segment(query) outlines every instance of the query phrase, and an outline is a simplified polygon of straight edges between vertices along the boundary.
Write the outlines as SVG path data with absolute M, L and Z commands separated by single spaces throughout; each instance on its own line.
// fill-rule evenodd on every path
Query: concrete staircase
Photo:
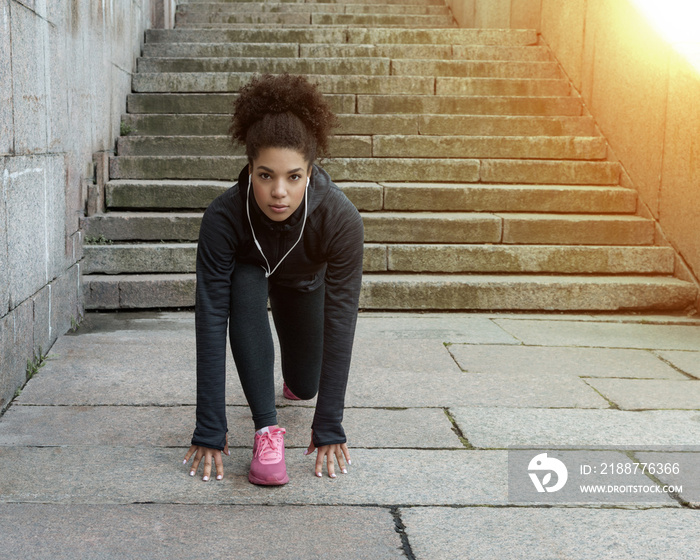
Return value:
M 307 73 L 329 97 L 342 125 L 331 145 L 332 157 L 320 162 L 362 212 L 366 229 L 365 275 L 361 306 L 366 309 L 553 310 L 677 310 L 691 305 L 697 295 L 694 285 L 673 277 L 675 256 L 672 248 L 655 246 L 655 224 L 638 214 L 636 192 L 620 186 L 620 165 L 608 160 L 606 143 L 546 48 L 537 45 L 536 31 L 459 29 L 441 0 L 406 0 L 260 3 L 235 1 L 190 1 L 179 5 L 175 30 L 149 30 L 123 120 L 128 133 L 119 139 L 106 188 L 106 212 L 85 218 L 86 236 L 104 243 L 86 245 L 86 308 L 97 309 L 191 307 L 194 303 L 196 241 L 202 212 L 213 198 L 228 188 L 246 162 L 241 149 L 233 148 L 226 134 L 235 92 L 257 72 Z

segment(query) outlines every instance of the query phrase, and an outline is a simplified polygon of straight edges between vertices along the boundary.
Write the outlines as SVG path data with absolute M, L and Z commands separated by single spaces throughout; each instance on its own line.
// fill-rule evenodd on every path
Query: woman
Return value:
M 300 76 L 285 75 L 256 77 L 239 92 L 230 131 L 234 142 L 244 143 L 248 162 L 233 187 L 215 199 L 205 211 L 200 229 L 196 269 L 197 410 L 195 431 L 184 464 L 194 457 L 190 472 L 193 477 L 203 459 L 205 482 L 210 477 L 213 460 L 219 481 L 223 478 L 222 452 L 229 455 L 225 409 L 225 363 L 227 322 L 232 352 L 246 398 L 250 407 L 256 430 L 249 479 L 254 484 L 280 485 L 288 482 L 284 457 L 284 429 L 277 425 L 273 371 L 274 352 L 267 307 L 268 296 L 280 344 L 285 398 L 310 400 L 318 393 L 309 446 L 304 455 L 317 451 L 315 472 L 320 478 L 325 461 L 329 476 L 335 477 L 335 460 L 344 474 L 350 457 L 342 424 L 344 400 L 356 321 L 362 273 L 363 225 L 358 211 L 324 171 L 314 163 L 318 152 L 327 152 L 328 138 L 336 119 L 316 87 Z

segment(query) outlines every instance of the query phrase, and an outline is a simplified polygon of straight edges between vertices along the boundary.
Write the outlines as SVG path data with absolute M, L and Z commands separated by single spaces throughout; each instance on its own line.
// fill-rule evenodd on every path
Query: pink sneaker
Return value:
M 289 400 L 301 400 L 301 399 L 292 393 L 287 386 L 283 381 L 283 397 Z
M 286 430 L 283 428 L 274 428 L 260 435 L 256 433 L 254 442 L 253 455 L 248 478 L 251 483 L 261 485 L 282 485 L 288 483 L 289 479 L 286 470 L 285 458 L 284 437 Z

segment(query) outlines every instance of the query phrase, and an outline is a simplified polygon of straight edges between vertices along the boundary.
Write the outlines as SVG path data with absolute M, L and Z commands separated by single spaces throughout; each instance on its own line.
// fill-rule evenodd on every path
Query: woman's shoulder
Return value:
M 224 218 L 228 216 L 233 216 L 239 212 L 242 207 L 239 185 L 240 184 L 236 183 L 219 194 L 212 200 L 205 210 L 204 216 L 209 219 Z
M 353 214 L 357 212 L 356 208 L 341 188 L 334 182 L 326 171 L 322 168 L 317 166 L 317 179 L 316 194 L 318 197 L 318 206 L 325 212 L 335 212 L 339 211 Z

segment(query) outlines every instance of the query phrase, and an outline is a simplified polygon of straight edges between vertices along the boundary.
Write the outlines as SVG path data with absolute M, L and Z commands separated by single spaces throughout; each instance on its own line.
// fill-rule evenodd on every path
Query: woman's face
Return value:
M 249 167 L 249 171 L 252 175 L 252 187 L 256 202 L 266 216 L 275 221 L 282 221 L 290 217 L 300 205 L 304 196 L 307 179 L 312 167 L 306 162 L 303 154 L 295 150 L 286 148 L 265 148 L 260 150 L 258 156 Z

